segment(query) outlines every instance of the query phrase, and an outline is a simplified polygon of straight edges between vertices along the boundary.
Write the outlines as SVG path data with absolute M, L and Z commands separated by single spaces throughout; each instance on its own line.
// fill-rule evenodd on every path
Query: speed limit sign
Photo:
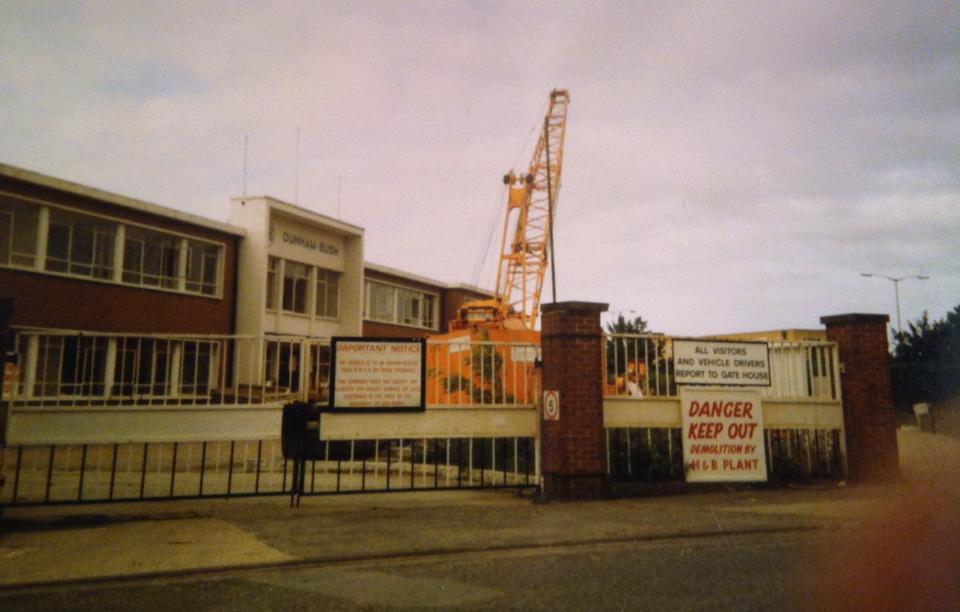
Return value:
M 560 417 L 559 395 L 559 391 L 555 390 L 544 391 L 543 404 L 543 416 L 544 420 L 559 421 Z

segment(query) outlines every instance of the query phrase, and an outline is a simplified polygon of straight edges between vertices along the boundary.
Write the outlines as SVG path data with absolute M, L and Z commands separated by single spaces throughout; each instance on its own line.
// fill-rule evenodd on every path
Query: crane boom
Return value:
M 495 299 L 501 304 L 505 327 L 533 329 L 537 323 L 541 294 L 545 273 L 549 264 L 548 256 L 551 220 L 556 207 L 562 169 L 564 141 L 569 94 L 566 90 L 553 90 L 541 133 L 527 172 L 519 174 L 512 171 L 503 178 L 508 190 L 507 210 L 497 276 Z
M 507 208 L 497 272 L 496 288 L 493 299 L 469 301 L 460 306 L 457 318 L 450 322 L 450 331 L 474 328 L 534 331 L 538 318 L 541 293 L 545 274 L 549 264 L 550 236 L 560 183 L 569 93 L 565 90 L 553 90 L 538 142 L 527 171 L 522 173 L 510 172 L 503 177 L 507 189 Z

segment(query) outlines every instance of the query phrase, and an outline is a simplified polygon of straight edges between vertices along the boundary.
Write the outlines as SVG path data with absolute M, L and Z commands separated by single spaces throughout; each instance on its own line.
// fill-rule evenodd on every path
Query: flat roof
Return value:
M 364 228 L 288 202 L 266 195 L 259 195 L 255 196 L 243 196 L 231 198 L 231 202 L 242 201 L 262 200 L 272 208 L 284 214 L 299 218 L 337 230 L 346 235 L 361 236 L 366 232 Z
M 462 289 L 486 295 L 493 295 L 492 291 L 480 288 L 469 284 L 461 283 L 448 283 L 441 281 L 403 271 L 398 269 L 367 261 L 364 261 L 364 267 L 370 270 L 402 278 L 413 281 L 446 289 Z
M 9 165 L 0 163 L 0 176 L 14 179 L 30 184 L 100 201 L 121 207 L 199 226 L 238 236 L 245 236 L 246 232 L 243 228 L 160 205 L 113 193 Z

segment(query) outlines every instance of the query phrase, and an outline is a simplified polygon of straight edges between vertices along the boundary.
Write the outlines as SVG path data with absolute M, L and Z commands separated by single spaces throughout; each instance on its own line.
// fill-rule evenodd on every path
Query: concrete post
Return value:
M 899 462 L 895 415 L 891 388 L 887 329 L 888 315 L 864 314 L 844 314 L 821 317 L 821 323 L 826 326 L 827 340 L 838 343 L 849 477 L 855 481 L 879 481 L 899 478 Z
M 602 395 L 603 372 L 602 367 L 603 340 L 599 314 L 607 310 L 607 304 L 584 302 L 560 302 L 544 305 L 542 323 L 543 389 L 559 391 L 559 420 L 545 420 L 541 414 L 541 443 L 544 496 L 548 499 L 587 499 L 599 497 L 605 493 L 607 484 L 605 460 Z

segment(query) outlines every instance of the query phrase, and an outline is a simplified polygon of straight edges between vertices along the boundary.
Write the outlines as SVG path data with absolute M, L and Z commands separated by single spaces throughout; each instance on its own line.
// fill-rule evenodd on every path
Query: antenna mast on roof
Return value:
M 248 135 L 244 134 L 243 161 L 242 189 L 242 196 L 246 198 L 247 192 L 247 162 L 248 140 Z
M 298 125 L 296 132 L 295 164 L 294 197 L 294 204 L 299 204 L 298 199 L 298 184 L 299 160 L 300 138 L 300 129 Z

